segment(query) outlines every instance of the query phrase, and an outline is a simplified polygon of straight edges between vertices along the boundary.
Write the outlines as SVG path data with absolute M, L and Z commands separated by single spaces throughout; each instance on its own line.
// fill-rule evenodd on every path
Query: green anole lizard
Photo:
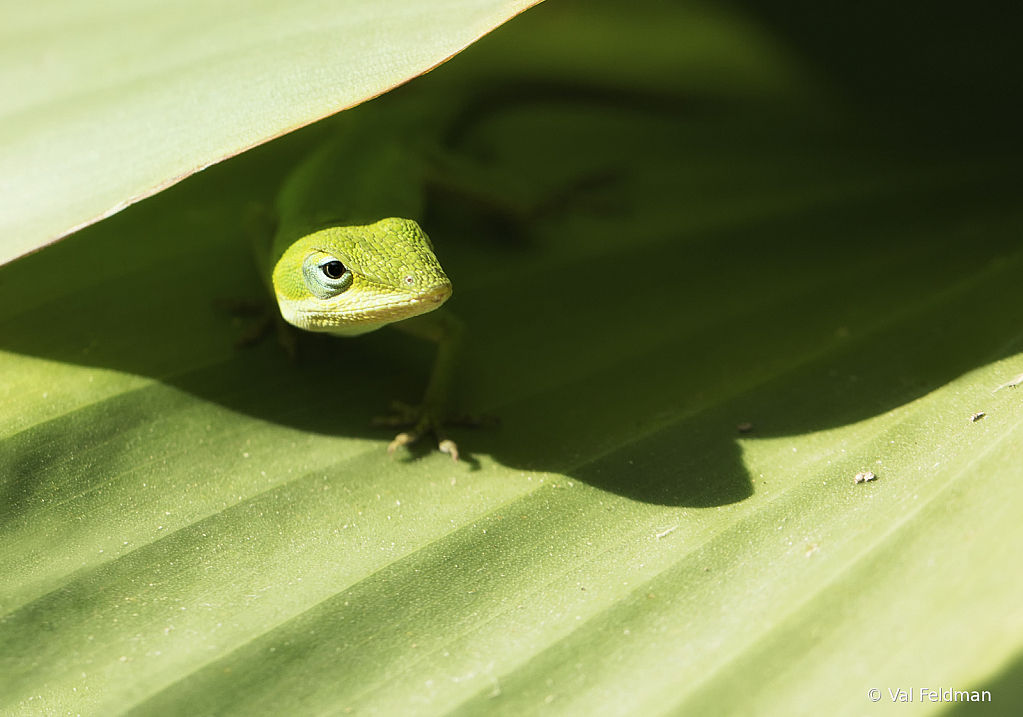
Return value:
M 458 461 L 458 447 L 444 435 L 450 385 L 464 331 L 461 321 L 440 306 L 450 297 L 453 288 L 434 254 L 433 246 L 419 224 L 428 187 L 465 198 L 490 213 L 519 223 L 540 217 L 581 186 L 567 185 L 541 203 L 507 178 L 447 149 L 441 139 L 476 109 L 480 86 L 433 84 L 424 91 L 414 83 L 339 115 L 336 133 L 289 174 L 260 230 L 253 233 L 258 262 L 285 322 L 301 329 L 347 337 L 363 334 L 389 325 L 437 344 L 439 349 L 422 402 L 416 407 L 401 406 L 395 415 L 378 421 L 386 425 L 409 425 L 410 429 L 397 435 L 388 446 L 389 453 L 432 432 L 440 450 Z M 294 339 L 286 330 L 279 333 L 284 346 L 294 353 Z M 617 99 L 607 92 L 598 99 Z
M 458 460 L 458 446 L 444 435 L 450 383 L 463 332 L 462 322 L 440 307 L 452 294 L 452 285 L 437 260 L 430 240 L 417 222 L 423 213 L 425 186 L 432 180 L 470 195 L 479 194 L 477 180 L 456 161 L 446 159 L 435 138 L 448 113 L 433 110 L 438 104 L 407 93 L 396 99 L 386 96 L 342 114 L 335 135 L 301 163 L 286 180 L 261 230 L 253 233 L 258 262 L 285 322 L 301 329 L 349 338 L 390 325 L 415 336 L 437 342 L 438 354 L 421 404 L 382 421 L 388 425 L 410 425 L 410 429 L 395 436 L 387 451 L 411 444 L 429 432 L 436 437 L 439 450 Z M 295 340 L 282 331 L 282 341 L 293 353 Z

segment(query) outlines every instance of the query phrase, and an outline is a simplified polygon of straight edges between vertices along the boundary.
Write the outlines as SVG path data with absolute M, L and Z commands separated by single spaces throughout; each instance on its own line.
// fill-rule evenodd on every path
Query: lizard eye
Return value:
M 319 252 L 308 255 L 303 264 L 302 270 L 306 286 L 311 294 L 321 299 L 329 299 L 340 294 L 349 288 L 354 280 L 352 272 L 343 262 L 332 256 Z
M 345 266 L 340 261 L 334 260 L 321 265 L 321 270 L 326 277 L 333 280 L 337 280 L 342 278 L 347 270 Z

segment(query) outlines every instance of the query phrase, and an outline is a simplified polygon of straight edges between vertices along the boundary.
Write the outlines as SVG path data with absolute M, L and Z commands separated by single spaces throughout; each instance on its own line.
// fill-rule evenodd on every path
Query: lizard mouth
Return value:
M 365 294 L 359 299 L 347 292 L 342 295 L 344 306 L 324 307 L 321 302 L 289 302 L 279 301 L 280 309 L 286 321 L 305 330 L 317 332 L 327 332 L 342 336 L 353 336 L 375 330 L 390 323 L 410 318 L 435 310 L 452 295 L 451 283 L 445 282 L 413 294 L 390 293 L 383 297 L 378 294 Z
M 358 324 L 372 324 L 377 323 L 381 325 L 405 319 L 435 310 L 452 295 L 452 287 L 448 282 L 415 294 L 403 296 L 399 294 L 388 297 L 385 301 L 375 302 L 349 313 L 348 320 Z
M 449 284 L 444 284 L 411 299 L 410 303 L 414 305 L 424 305 L 424 310 L 431 310 L 438 307 L 446 301 L 452 295 L 452 286 Z

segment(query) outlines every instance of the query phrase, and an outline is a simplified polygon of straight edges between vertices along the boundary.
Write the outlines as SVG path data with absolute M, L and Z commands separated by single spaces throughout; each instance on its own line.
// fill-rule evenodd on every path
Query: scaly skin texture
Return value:
M 272 279 L 276 297 L 283 319 L 298 328 L 342 336 L 354 336 L 437 309 L 451 294 L 452 286 L 434 255 L 428 239 L 415 221 L 388 217 L 370 225 L 328 228 L 303 237 L 292 244 L 276 264 Z M 332 279 L 329 273 L 339 273 L 339 278 Z
M 390 325 L 438 344 L 438 355 L 421 406 L 402 407 L 396 416 L 381 420 L 386 425 L 410 425 L 412 429 L 395 437 L 388 452 L 412 443 L 431 431 L 436 437 L 439 449 L 458 459 L 457 445 L 445 438 L 442 426 L 448 410 L 448 390 L 462 335 L 462 323 L 444 311 L 435 311 L 451 294 L 452 286 L 434 254 L 432 244 L 417 222 L 422 210 L 429 148 L 424 145 L 438 119 L 423 110 L 423 104 L 406 95 L 400 101 L 385 97 L 340 115 L 337 134 L 298 166 L 280 190 L 271 222 L 272 236 L 256 253 L 285 321 L 301 329 L 352 337 Z

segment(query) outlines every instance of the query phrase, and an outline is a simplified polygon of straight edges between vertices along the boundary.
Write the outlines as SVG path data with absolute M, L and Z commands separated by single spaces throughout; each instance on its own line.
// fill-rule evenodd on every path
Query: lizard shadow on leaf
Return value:
M 680 228 L 679 221 L 712 197 L 678 171 L 692 141 L 682 133 L 673 143 L 658 137 L 657 148 L 671 172 L 660 196 L 638 192 L 646 166 L 624 181 L 639 203 L 634 213 L 611 218 L 569 215 L 550 221 L 531 246 L 489 246 L 470 231 L 434 232 L 439 253 L 458 289 L 450 304 L 471 328 L 462 374 L 462 406 L 501 415 L 503 426 L 494 431 L 450 432 L 468 454 L 486 455 L 511 468 L 559 472 L 635 500 L 668 505 L 720 505 L 742 500 L 753 492 L 735 426 L 751 421 L 755 438 L 797 435 L 855 422 L 901 405 L 1008 350 L 1022 326 L 1016 224 L 980 233 L 955 229 L 1002 211 L 1018 184 L 999 178 L 966 186 L 837 199 L 809 208 L 734 219 Z M 271 342 L 240 352 L 233 347 L 239 331 L 212 304 L 215 298 L 265 296 L 236 221 L 246 203 L 272 193 L 273 161 L 284 167 L 284 150 L 271 146 L 211 169 L 57 245 L 3 269 L 1 285 L 8 309 L 0 327 L 0 348 L 17 354 L 137 374 L 243 414 L 306 432 L 387 441 L 391 435 L 369 424 L 394 399 L 415 400 L 426 380 L 433 347 L 387 329 L 350 341 L 307 335 L 297 365 Z M 49 294 L 52 277 L 69 277 Z M 665 197 L 679 205 L 665 212 Z M 139 252 L 139 236 L 150 242 Z

